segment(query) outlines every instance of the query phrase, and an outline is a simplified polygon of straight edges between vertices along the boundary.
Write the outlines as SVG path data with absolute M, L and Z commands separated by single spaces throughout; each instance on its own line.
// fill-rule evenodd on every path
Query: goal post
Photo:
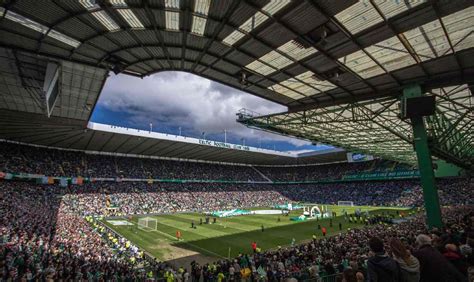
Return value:
M 145 217 L 143 218 L 139 218 L 138 221 L 138 228 L 142 230 L 147 231 L 157 230 L 157 221 L 155 218 L 149 217 Z
M 354 206 L 354 202 L 352 201 L 338 201 L 338 206 L 349 206 L 353 207 Z

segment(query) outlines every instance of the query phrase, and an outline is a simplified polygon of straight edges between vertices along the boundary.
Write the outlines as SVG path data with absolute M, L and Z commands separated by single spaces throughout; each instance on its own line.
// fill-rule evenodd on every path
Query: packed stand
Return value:
M 168 265 L 146 258 L 140 250 L 129 242 L 106 229 L 89 215 L 106 213 L 108 202 L 113 203 L 123 214 L 203 209 L 208 210 L 283 203 L 293 199 L 310 200 L 321 187 L 302 186 L 268 185 L 262 187 L 251 185 L 234 186 L 228 185 L 190 184 L 186 185 L 129 183 L 94 183 L 66 188 L 50 185 L 35 185 L 25 182 L 1 181 L 0 186 L 0 218 L 3 223 L 0 227 L 0 234 L 2 238 L 0 264 L 2 268 L 2 277 L 29 280 L 77 280 L 136 279 L 140 280 L 170 277 L 178 278 L 186 275 L 190 278 L 202 277 L 208 281 L 215 281 L 219 276 L 229 280 L 239 280 L 242 273 L 251 277 L 266 276 L 269 281 L 279 281 L 290 277 L 301 280 L 336 274 L 361 275 L 374 281 L 384 281 L 371 279 L 377 271 L 371 268 L 370 247 L 379 257 L 376 261 L 389 259 L 378 244 L 371 244 L 370 238 L 377 237 L 385 242 L 385 250 L 390 251 L 387 247 L 393 238 L 399 238 L 418 259 L 422 278 L 428 274 L 422 266 L 431 262 L 422 260 L 425 254 L 433 255 L 427 244 L 431 244 L 433 249 L 441 254 L 438 262 L 449 279 L 453 277 L 461 279 L 444 281 L 464 281 L 471 263 L 474 244 L 472 236 L 472 209 L 468 206 L 445 209 L 445 218 L 448 222 L 446 230 L 434 231 L 430 236 L 432 242 L 417 243 L 417 235 L 427 232 L 422 215 L 396 225 L 379 224 L 380 219 L 370 221 L 371 225 L 361 229 L 351 230 L 346 233 L 300 245 L 261 253 L 242 255 L 232 260 L 219 261 L 209 265 L 193 264 L 190 272 L 171 269 Z M 457 194 L 447 201 L 472 203 L 472 192 L 467 195 Z M 349 189 L 341 187 L 323 188 L 321 193 L 316 193 L 320 197 L 330 190 Z M 363 186 L 362 190 L 369 194 L 375 187 Z M 331 201 L 336 196 L 332 195 L 326 200 Z M 359 192 L 350 195 L 358 198 Z M 244 269 L 249 269 L 248 273 L 240 272 Z M 360 197 L 366 202 L 368 196 Z M 157 206 L 165 206 L 161 211 Z M 453 188 L 445 191 L 457 191 Z
M 295 166 L 256 166 L 257 169 L 274 181 L 314 181 L 332 179 L 341 179 L 346 174 L 361 172 L 369 169 L 374 164 L 371 162 L 361 162 L 359 163 L 339 163 L 319 165 Z
M 197 162 L 165 160 L 146 158 L 123 157 L 108 155 L 89 154 L 84 152 L 49 149 L 39 147 L 22 145 L 5 142 L 0 142 L 0 171 L 12 173 L 23 173 L 38 174 L 56 177 L 77 177 L 75 176 L 102 178 L 179 179 L 217 180 L 234 181 L 268 181 L 251 167 L 247 166 L 216 164 Z
M 422 206 L 422 189 L 417 181 L 391 181 L 389 182 L 363 182 L 295 185 L 247 184 L 188 183 L 159 183 L 149 184 L 141 182 L 102 182 L 90 183 L 80 186 L 70 186 L 62 199 L 71 211 L 88 215 L 99 215 L 103 214 L 112 215 L 166 213 L 189 211 L 210 211 L 232 209 L 238 207 L 270 206 L 292 202 L 303 202 L 327 204 L 335 204 L 339 201 L 353 201 L 355 205 L 390 206 Z M 441 204 L 446 205 L 459 204 L 474 205 L 474 190 L 466 179 L 442 181 L 438 184 Z
M 70 211 L 60 199 L 68 191 L 55 186 L 42 185 L 20 182 L 0 182 L 0 245 L 0 268 L 2 281 L 99 281 L 103 280 L 126 281 L 142 281 L 149 279 L 163 278 L 165 271 L 170 268 L 167 264 L 151 259 L 129 241 L 108 230 L 91 217 L 84 217 Z
M 229 165 L 187 161 L 177 161 L 147 158 L 124 157 L 105 154 L 90 154 L 85 152 L 60 150 L 29 146 L 5 142 L 0 142 L 0 171 L 12 173 L 27 173 L 58 177 L 74 177 L 78 176 L 100 178 L 165 179 L 187 179 L 210 180 L 241 181 L 269 181 L 259 173 L 259 171 L 273 181 L 313 181 L 333 179 L 341 179 L 343 175 L 373 170 L 380 162 L 374 161 L 355 163 L 339 163 L 320 165 L 296 166 L 277 166 L 273 167 L 261 166 L 256 166 L 257 171 L 249 166 Z

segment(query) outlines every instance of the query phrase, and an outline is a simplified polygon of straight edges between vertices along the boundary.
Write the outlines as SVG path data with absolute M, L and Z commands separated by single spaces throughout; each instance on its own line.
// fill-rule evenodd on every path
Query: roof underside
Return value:
M 0 107 L 2 114 L 16 116 L 9 111 L 29 112 L 24 116 L 38 120 L 45 112 L 43 86 L 47 63 L 52 62 L 61 65 L 60 96 L 43 136 L 27 137 L 35 134 L 34 127 L 27 125 L 32 121 L 22 118 L 3 129 L 2 135 L 18 141 L 76 146 L 69 137 L 76 138 L 83 150 L 96 143 L 92 136 L 81 138 L 76 128 L 69 132 L 61 125 L 64 121 L 85 127 L 109 71 L 143 77 L 160 71 L 175 70 L 190 72 L 231 86 L 289 107 L 289 112 L 260 119 L 256 118 L 246 124 L 270 130 L 408 162 L 414 161 L 409 123 L 399 120 L 396 100 L 404 86 L 419 83 L 425 91 L 437 94 L 439 116 L 428 119 L 428 130 L 438 145 L 436 155 L 443 156 L 454 147 L 465 150 L 459 156 L 472 156 L 473 104 L 468 88 L 474 82 L 474 0 L 433 1 L 399 1 L 369 0 L 363 1 L 227 0 L 10 0 L 0 4 Z M 48 135 L 58 138 L 47 142 Z M 112 143 L 118 137 L 110 136 Z
M 33 114 L 4 110 L 0 110 L 0 139 L 16 141 L 31 144 L 70 149 L 138 155 L 171 158 L 245 164 L 280 165 L 309 164 L 338 162 L 347 160 L 345 151 L 329 152 L 301 158 L 252 151 L 236 150 L 169 140 L 143 137 L 131 134 L 114 133 L 105 131 L 86 129 L 82 121 L 58 117 L 48 118 L 42 114 Z
M 295 109 L 308 108 L 394 94 L 404 85 L 411 82 L 419 82 L 430 88 L 445 86 L 461 81 L 474 73 L 474 12 L 473 1 L 386 1 L 378 0 L 358 1 L 224 0 L 64 0 L 60 1 L 32 0 L 5 1 L 0 12 L 0 45 L 110 69 L 135 75 L 142 76 L 165 70 L 180 70 L 194 73 L 244 90 Z M 243 71 L 245 75 L 245 84 L 241 83 Z

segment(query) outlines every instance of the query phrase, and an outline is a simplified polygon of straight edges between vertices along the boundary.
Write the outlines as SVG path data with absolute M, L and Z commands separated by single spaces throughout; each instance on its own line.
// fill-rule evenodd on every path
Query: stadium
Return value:
M 365 0 L 361 1 L 285 0 L 2 0 L 0 6 L 0 264 L 3 281 L 278 281 L 353 282 L 374 281 L 427 282 L 474 281 L 474 0 Z M 174 104 L 156 103 L 143 115 L 167 120 L 176 112 L 182 114 L 179 133 L 147 121 L 145 127 L 130 127 L 115 111 L 103 112 L 103 100 L 112 82 L 121 80 L 119 107 L 141 115 L 146 111 L 136 103 L 144 92 L 161 93 Z M 238 137 L 220 126 L 222 138 L 209 135 L 194 123 L 202 96 L 183 100 L 178 92 L 193 81 L 195 76 L 214 86 L 207 122 L 219 124 L 220 113 L 232 117 L 232 125 L 243 129 Z M 275 149 L 281 140 L 295 140 L 312 150 Z M 225 100 L 215 94 L 218 88 L 223 97 L 236 90 L 253 102 L 239 105 L 243 98 Z M 149 88 L 140 88 L 147 78 L 169 75 Z M 250 136 L 272 136 L 268 146 Z M 177 110 L 176 104 L 196 105 L 191 111 Z M 278 110 L 259 114 L 264 104 Z M 169 77 L 174 72 L 182 73 L 179 83 Z

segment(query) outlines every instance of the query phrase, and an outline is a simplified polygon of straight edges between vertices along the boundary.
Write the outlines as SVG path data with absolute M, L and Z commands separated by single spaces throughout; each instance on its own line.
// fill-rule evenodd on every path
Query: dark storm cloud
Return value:
M 302 141 L 247 128 L 236 122 L 236 112 L 243 107 L 262 114 L 286 111 L 285 107 L 221 84 L 185 72 L 162 72 L 143 79 L 122 75 L 112 76 L 108 79 L 101 97 L 99 104 L 109 110 L 119 112 L 126 112 L 131 118 L 130 123 L 138 127 L 142 127 L 152 122 L 156 128 L 162 127 L 173 128 L 184 127 L 192 129 L 196 132 L 204 131 L 211 133 L 221 132 L 225 129 L 238 136 L 266 140 L 284 140 L 296 145 L 308 144 L 308 142 Z

